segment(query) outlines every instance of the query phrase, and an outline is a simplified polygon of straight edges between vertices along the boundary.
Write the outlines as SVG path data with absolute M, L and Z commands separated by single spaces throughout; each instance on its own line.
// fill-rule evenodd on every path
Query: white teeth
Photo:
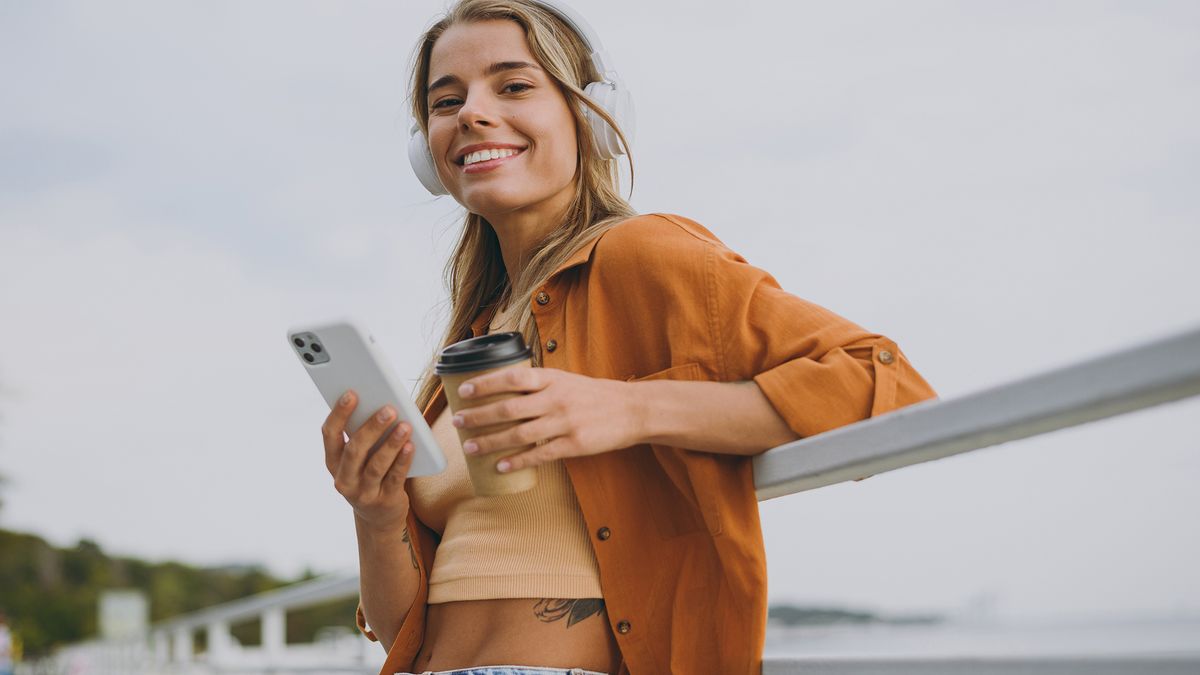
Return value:
M 464 158 L 463 165 L 468 166 L 475 163 L 492 159 L 496 159 L 517 154 L 520 151 L 513 149 L 497 149 L 493 148 L 474 152 L 469 154 Z

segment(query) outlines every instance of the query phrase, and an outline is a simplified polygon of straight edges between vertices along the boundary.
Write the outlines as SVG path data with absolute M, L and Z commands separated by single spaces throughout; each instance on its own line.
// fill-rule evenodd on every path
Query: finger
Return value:
M 534 467 L 568 455 L 568 451 L 571 446 L 571 441 L 565 437 L 559 437 L 544 444 L 498 461 L 496 467 L 499 473 L 509 473 L 525 468 Z
M 411 433 L 411 427 L 406 423 L 402 422 L 395 427 L 377 451 L 371 454 L 364 467 L 363 474 L 364 487 L 373 487 L 377 492 L 383 480 L 404 445 L 409 440 Z
M 342 454 L 338 468 L 337 477 L 353 489 L 357 486 L 362 469 L 370 450 L 375 447 L 396 418 L 396 411 L 389 405 L 385 405 L 351 434 Z
M 537 418 L 549 412 L 550 406 L 544 394 L 538 393 L 511 397 L 474 408 L 465 409 L 456 413 L 452 419 L 453 426 L 469 429 L 480 428 L 502 423 Z
M 553 376 L 544 368 L 509 368 L 487 374 L 468 380 L 460 385 L 459 396 L 464 399 L 471 399 L 509 392 L 527 393 L 540 390 L 547 386 Z
M 415 447 L 412 440 L 408 440 L 403 445 L 399 454 L 395 459 L 384 479 L 384 490 L 398 489 L 403 490 L 403 486 L 415 456 Z
M 327 468 L 334 475 L 341 459 L 341 455 L 345 444 L 344 435 L 345 425 L 357 404 L 357 398 L 354 390 L 347 390 L 339 399 L 324 421 L 321 428 Z
M 538 417 L 505 430 L 473 438 L 463 443 L 464 452 L 471 455 L 482 454 L 521 447 L 561 435 L 568 431 L 565 419 L 550 417 Z

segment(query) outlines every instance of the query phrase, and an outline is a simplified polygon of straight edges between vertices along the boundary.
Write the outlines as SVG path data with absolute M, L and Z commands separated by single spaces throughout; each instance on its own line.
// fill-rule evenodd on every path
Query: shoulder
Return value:
M 650 213 L 632 217 L 609 229 L 597 242 L 593 258 L 593 273 L 631 274 L 641 278 L 692 273 L 699 274 L 716 258 L 742 259 L 736 254 L 729 250 L 713 232 L 694 220 L 680 215 L 665 213 Z
M 751 293 L 761 274 L 708 229 L 692 219 L 672 214 L 654 213 L 631 217 L 602 234 L 594 248 L 587 274 L 589 287 L 602 295 L 620 299 L 624 305 L 654 308 L 661 316 L 666 307 L 677 320 L 690 309 L 699 319 L 708 316 L 723 295 Z
M 713 246 L 724 248 L 724 244 L 709 230 L 694 220 L 680 215 L 665 213 L 648 213 L 631 217 L 610 229 L 601 239 L 597 246 L 609 249 L 622 250 L 642 249 L 646 247 L 656 248 L 662 246 L 683 246 L 695 248 L 705 248 Z

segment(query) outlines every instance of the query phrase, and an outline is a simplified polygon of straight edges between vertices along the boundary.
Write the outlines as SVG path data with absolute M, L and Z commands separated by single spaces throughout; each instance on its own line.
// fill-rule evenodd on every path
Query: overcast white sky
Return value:
M 351 513 L 323 467 L 319 432 L 324 406 L 283 339 L 291 323 L 350 314 L 372 327 L 399 371 L 415 380 L 445 317 L 440 273 L 461 214 L 450 198 L 429 199 L 406 161 L 405 68 L 415 37 L 444 3 L 420 2 L 3 2 L 0 15 L 0 472 L 10 476 L 0 526 L 37 533 L 62 546 L 90 536 L 112 553 L 206 564 L 261 561 L 280 574 L 357 569 Z M 577 0 L 574 6 L 595 26 L 634 94 L 639 111 L 634 206 L 694 217 L 791 291 L 894 339 L 945 399 L 1200 325 L 1200 124 L 1200 5 L 1188 2 L 871 3 L 716 3 Z M 1002 614 L 1200 611 L 1200 448 L 1195 427 L 1200 400 L 1192 400 L 762 504 L 772 599 L 845 604 L 878 611 L 951 611 L 990 596 Z

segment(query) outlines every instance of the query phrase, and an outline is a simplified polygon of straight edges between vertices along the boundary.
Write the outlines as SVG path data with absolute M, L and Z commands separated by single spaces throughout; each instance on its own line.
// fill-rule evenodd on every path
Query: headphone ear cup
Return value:
M 408 147 L 408 154 L 411 166 L 422 185 L 433 195 L 446 195 L 448 192 L 438 176 L 435 165 L 424 134 L 415 125 L 410 137 Z
M 612 116 L 631 144 L 635 125 L 635 115 L 632 104 L 632 98 L 624 87 L 618 88 L 607 82 L 591 82 L 585 89 L 585 94 Z M 602 159 L 612 159 L 625 153 L 617 133 L 600 115 L 590 108 L 585 106 L 585 117 L 588 121 L 597 148 Z

